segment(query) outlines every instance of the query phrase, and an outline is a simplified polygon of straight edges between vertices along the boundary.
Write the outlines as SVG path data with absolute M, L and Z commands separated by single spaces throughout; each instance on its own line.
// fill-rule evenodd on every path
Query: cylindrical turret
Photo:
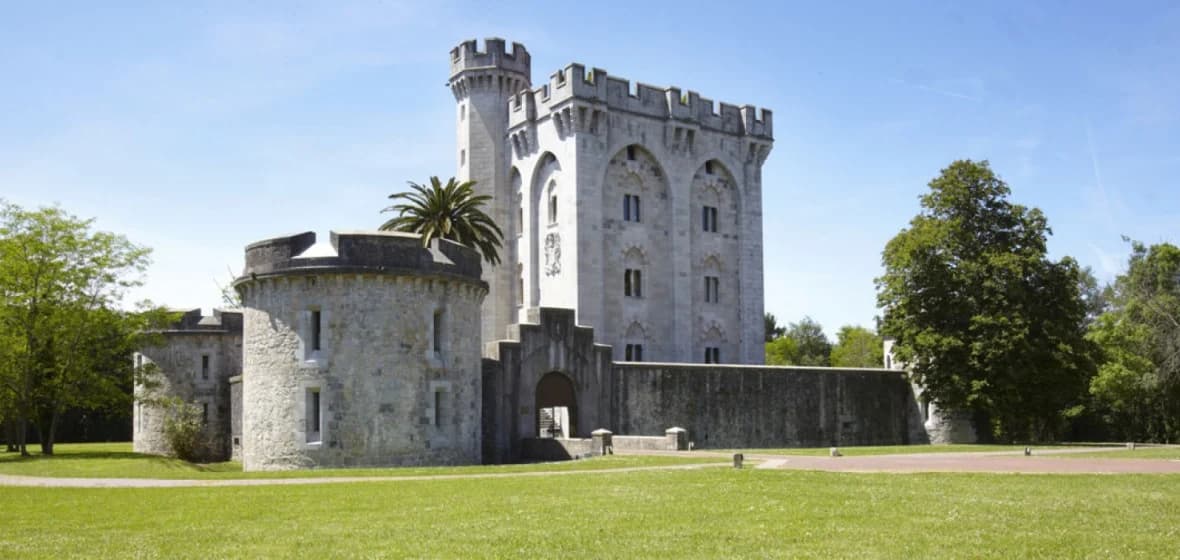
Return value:
M 316 244 L 314 232 L 258 242 L 247 247 L 245 273 L 234 283 L 244 302 L 242 462 L 246 471 L 317 467 L 465 464 L 480 462 L 481 358 L 478 335 L 480 306 L 487 289 L 481 278 L 480 256 L 473 250 L 445 240 L 424 249 L 417 235 L 384 232 L 332 233 L 331 244 Z
M 489 38 L 485 40 L 485 51 L 479 51 L 475 40 L 465 41 L 450 51 L 450 85 L 457 102 L 457 180 L 475 180 L 475 192 L 492 197 L 491 203 L 485 210 L 503 231 L 507 239 L 502 250 L 500 265 L 484 267 L 483 279 L 489 284 L 489 294 L 483 307 L 482 341 L 487 342 L 505 337 L 507 324 L 515 322 L 514 304 L 517 300 L 516 265 L 518 260 L 512 234 L 517 230 L 518 202 L 511 190 L 509 178 L 510 154 L 507 139 L 509 97 L 531 86 L 530 55 L 523 45 L 513 42 L 511 52 L 506 51 L 504 39 Z

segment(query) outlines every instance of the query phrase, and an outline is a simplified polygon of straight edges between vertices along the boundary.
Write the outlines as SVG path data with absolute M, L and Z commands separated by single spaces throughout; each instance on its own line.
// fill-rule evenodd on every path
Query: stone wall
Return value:
M 615 434 L 660 435 L 670 426 L 685 427 L 696 448 L 793 447 L 906 444 L 911 442 L 909 415 L 914 397 L 903 374 L 886 370 L 864 369 L 724 366 L 713 365 L 616 363 L 613 368 L 612 411 Z
M 202 413 L 205 426 L 203 436 L 209 444 L 207 460 L 224 460 L 230 456 L 229 434 L 231 418 L 229 388 L 229 379 L 241 372 L 241 312 L 215 310 L 211 316 L 202 316 L 200 309 L 184 312 L 176 324 L 162 333 L 163 344 L 142 348 L 133 357 L 136 366 L 148 372 L 149 383 L 136 386 L 132 417 L 133 425 L 133 449 L 139 453 L 166 455 L 171 453 L 171 448 L 164 436 L 165 419 L 169 413 L 165 400 L 175 398 L 193 405 Z
M 480 280 L 479 255 L 469 249 L 444 240 L 428 250 L 416 235 L 375 233 L 333 233 L 330 247 L 316 244 L 314 233 L 270 240 L 247 247 L 245 274 L 234 283 L 242 293 L 245 306 L 242 449 L 243 467 L 247 471 L 326 467 L 466 464 L 479 462 L 481 391 L 479 336 L 480 304 L 487 290 Z

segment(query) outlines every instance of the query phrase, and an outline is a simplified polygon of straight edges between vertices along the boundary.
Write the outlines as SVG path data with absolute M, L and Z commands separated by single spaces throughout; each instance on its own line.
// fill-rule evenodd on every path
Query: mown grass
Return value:
M 827 558 L 1176 558 L 1180 532 L 1180 475 L 1126 475 L 858 474 L 768 470 L 704 469 L 496 479 L 447 479 L 297 486 L 125 489 L 2 488 L 0 558 L 136 557 L 140 558 L 375 557 L 479 558 L 483 557 L 670 558 L 772 557 Z
M 607 456 L 575 461 L 507 465 L 436 467 L 326 469 L 274 472 L 242 472 L 242 464 L 235 462 L 195 464 L 172 458 L 134 453 L 130 443 L 105 443 L 101 444 L 63 444 L 56 446 L 54 456 L 33 455 L 24 459 L 13 453 L 0 454 L 0 473 L 29 476 L 97 478 L 218 479 L 398 476 L 441 475 L 611 469 L 719 462 L 717 457 Z
M 958 444 L 944 444 L 942 445 L 906 445 L 884 446 L 859 446 L 839 447 L 840 454 L 847 456 L 858 456 L 904 454 L 946 453 L 1023 451 L 1026 445 Z M 700 451 L 712 451 L 728 453 L 740 453 L 751 454 L 827 456 L 830 452 L 830 447 L 818 448 L 760 448 L 716 450 L 704 449 Z M 1053 449 L 1071 446 L 1065 445 L 1035 445 L 1032 449 Z

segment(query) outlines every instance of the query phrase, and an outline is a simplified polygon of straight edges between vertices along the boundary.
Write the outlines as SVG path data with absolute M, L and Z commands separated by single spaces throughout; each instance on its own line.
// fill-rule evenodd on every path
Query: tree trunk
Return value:
M 15 452 L 19 450 L 17 442 L 17 424 L 15 419 L 9 418 L 4 421 L 6 452 Z
M 39 441 L 41 447 L 42 455 L 53 455 L 54 435 L 59 414 L 54 408 L 47 411 L 43 410 L 38 416 L 36 426 L 38 431 Z
M 18 428 L 17 447 L 22 457 L 26 457 L 30 456 L 27 449 L 27 442 L 28 420 L 26 415 L 21 414 L 17 423 Z

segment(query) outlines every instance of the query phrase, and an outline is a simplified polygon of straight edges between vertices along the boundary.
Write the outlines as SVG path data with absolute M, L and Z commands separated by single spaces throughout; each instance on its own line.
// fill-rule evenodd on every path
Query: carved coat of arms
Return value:
M 560 237 L 559 233 L 550 233 L 546 236 L 544 245 L 545 259 L 545 272 L 546 276 L 555 276 L 560 274 L 561 270 L 561 265 L 560 260 L 561 256 Z

